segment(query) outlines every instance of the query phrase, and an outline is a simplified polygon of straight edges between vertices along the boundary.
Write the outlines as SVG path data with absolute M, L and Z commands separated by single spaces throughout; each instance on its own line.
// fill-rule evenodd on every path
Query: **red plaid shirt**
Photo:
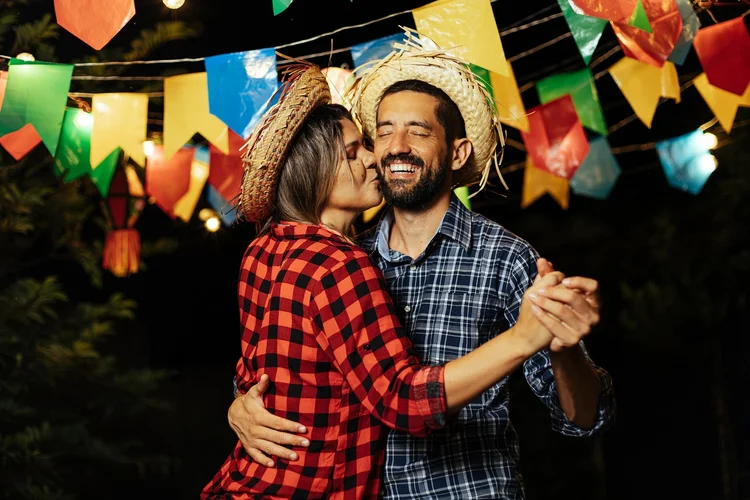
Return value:
M 273 469 L 257 464 L 248 456 L 239 442 L 212 481 L 204 488 L 201 498 L 300 498 L 358 499 L 377 497 L 380 488 L 387 428 L 422 436 L 445 424 L 444 367 L 422 367 L 397 317 L 381 272 L 364 251 L 321 226 L 286 223 L 272 226 L 270 232 L 251 243 L 243 259 L 238 289 L 243 334 L 241 342 L 242 356 L 237 366 L 238 387 L 244 393 L 266 373 L 272 382 L 264 401 L 272 413 L 307 426 L 308 449 L 295 449 L 300 458 L 294 462 L 278 459 Z

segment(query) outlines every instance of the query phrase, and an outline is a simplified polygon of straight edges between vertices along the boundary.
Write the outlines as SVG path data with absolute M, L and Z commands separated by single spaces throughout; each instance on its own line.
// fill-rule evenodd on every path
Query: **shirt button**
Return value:
M 412 264 L 409 269 L 412 271 L 416 270 L 416 265 Z
M 409 311 L 410 313 L 411 307 L 408 305 L 404 307 L 404 311 L 408 313 Z

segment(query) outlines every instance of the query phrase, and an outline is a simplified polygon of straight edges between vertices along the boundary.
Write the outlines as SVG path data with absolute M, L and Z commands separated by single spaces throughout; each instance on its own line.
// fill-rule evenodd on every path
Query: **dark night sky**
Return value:
M 676 409 L 693 396 L 687 386 L 700 377 L 699 371 L 677 371 L 667 374 L 657 368 L 661 360 L 648 353 L 637 352 L 606 330 L 618 322 L 617 294 L 620 280 L 648 275 L 649 255 L 637 255 L 644 242 L 642 229 L 657 211 L 666 209 L 678 220 L 685 213 L 699 211 L 703 200 L 668 187 L 654 151 L 618 155 L 623 173 L 609 200 L 602 202 L 572 195 L 567 213 L 546 197 L 525 210 L 520 210 L 521 170 L 506 177 L 511 189 L 505 197 L 485 193 L 474 199 L 475 209 L 502 224 L 529 241 L 565 273 L 589 275 L 601 280 L 604 300 L 603 325 L 588 342 L 595 359 L 614 375 L 620 406 L 620 426 L 604 439 L 609 498 L 650 498 L 658 493 L 664 498 L 711 498 L 718 485 L 712 424 L 696 431 L 708 417 L 705 409 L 693 408 L 691 418 L 680 420 Z M 106 277 L 106 291 L 123 290 L 139 302 L 138 321 L 118 339 L 118 352 L 130 354 L 135 361 L 180 372 L 163 393 L 176 407 L 167 420 L 154 417 L 152 437 L 183 459 L 183 473 L 172 491 L 164 491 L 165 497 L 194 498 L 230 451 L 234 441 L 226 423 L 226 410 L 231 399 L 231 378 L 239 350 L 236 282 L 240 259 L 254 229 L 246 225 L 208 233 L 197 219 L 188 224 L 172 221 L 154 205 L 148 207 L 137 226 L 145 239 L 166 235 L 177 238 L 181 246 L 175 254 L 148 260 L 148 270 L 125 280 Z M 152 58 L 200 57 L 280 45 L 426 4 L 426 1 L 296 0 L 281 16 L 272 16 L 271 1 L 188 0 L 177 12 L 166 9 L 159 0 L 136 0 L 137 15 L 111 44 L 126 44 L 140 30 L 162 20 L 199 21 L 204 27 L 200 38 L 171 43 L 154 54 Z M 692 131 L 713 117 L 695 89 L 687 89 L 681 104 L 667 103 L 658 108 L 651 131 L 637 120 L 609 137 L 611 147 L 655 141 Z M 538 411 L 518 416 L 520 432 L 542 437 L 523 440 L 525 460 L 563 472 L 572 470 L 562 454 L 587 455 L 589 448 L 549 434 Z M 519 85 L 562 71 L 583 68 L 574 41 L 569 38 L 513 64 Z M 506 56 L 511 57 L 568 31 L 567 23 L 561 18 L 503 38 Z M 333 36 L 333 48 L 344 47 L 399 32 L 399 25 L 414 26 L 410 13 L 362 28 L 349 30 Z M 500 1 L 492 4 L 501 30 L 553 4 L 554 0 Z M 610 126 L 633 112 L 608 74 L 596 82 L 607 122 Z M 62 31 L 57 55 L 63 63 L 90 52 L 86 45 Z M 331 49 L 330 37 L 282 50 L 286 55 L 301 56 Z M 559 477 L 538 472 L 527 475 L 530 490 L 542 491 L 541 483 L 559 481 Z M 611 28 L 607 27 L 592 61 L 617 43 Z M 176 68 L 164 66 L 134 66 L 125 75 L 149 75 Z M 693 51 L 684 66 L 677 69 L 680 75 L 694 75 L 701 69 Z M 599 477 L 594 470 L 574 470 L 581 486 Z M 681 388 L 666 398 L 665 378 L 682 380 Z M 742 8 L 716 9 L 719 20 L 740 15 Z M 506 164 L 523 160 L 525 154 L 508 147 Z M 522 94 L 527 108 L 538 104 L 534 89 Z M 545 68 L 572 57 L 571 65 L 544 74 Z M 178 65 L 182 72 L 203 71 L 202 63 Z M 351 62 L 347 52 L 332 57 L 333 66 Z M 641 476 L 656 481 L 656 488 L 642 492 Z M 722 172 L 715 173 L 704 190 L 716 199 L 712 186 Z M 603 70 L 623 56 L 620 52 L 595 69 Z M 526 395 L 520 394 L 521 408 L 535 408 Z M 509 128 L 508 136 L 520 141 L 520 133 Z M 747 108 L 738 114 L 737 121 L 750 117 Z M 85 83 L 75 81 L 73 90 L 85 90 Z M 328 57 L 313 60 L 325 67 Z M 676 484 L 692 477 L 696 484 Z M 539 17 L 558 12 L 555 7 Z M 687 251 L 701 252 L 697 246 Z

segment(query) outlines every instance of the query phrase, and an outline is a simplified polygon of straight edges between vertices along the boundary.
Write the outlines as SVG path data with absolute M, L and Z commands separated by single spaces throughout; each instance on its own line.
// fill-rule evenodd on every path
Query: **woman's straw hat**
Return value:
M 464 166 L 453 174 L 454 187 L 479 184 L 480 190 L 486 185 L 493 162 L 500 180 L 505 184 L 499 169 L 498 146 L 504 144 L 501 128 L 494 109 L 493 100 L 484 83 L 478 79 L 466 63 L 442 50 L 430 39 L 408 28 L 404 28 L 406 32 L 404 42 L 394 46 L 396 50 L 381 60 L 373 63 L 366 64 L 356 69 L 359 78 L 351 92 L 351 100 L 355 117 L 362 124 L 364 135 L 374 138 L 376 132 L 377 110 L 384 91 L 395 83 L 406 80 L 417 80 L 425 82 L 444 91 L 457 106 L 464 119 L 467 137 L 473 145 L 473 154 Z
M 247 221 L 260 222 L 270 217 L 273 213 L 280 170 L 290 146 L 302 126 L 312 111 L 320 106 L 331 102 L 331 95 L 326 77 L 317 66 L 300 62 L 285 72 L 285 77 L 280 89 L 281 94 L 278 101 L 264 114 L 247 143 L 243 147 L 242 159 L 244 170 L 239 201 L 240 212 Z

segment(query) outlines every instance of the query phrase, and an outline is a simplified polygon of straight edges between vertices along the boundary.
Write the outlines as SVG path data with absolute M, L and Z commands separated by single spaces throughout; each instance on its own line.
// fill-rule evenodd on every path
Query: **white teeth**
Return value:
M 416 169 L 413 165 L 407 164 L 399 164 L 396 163 L 389 165 L 389 168 L 392 173 L 412 173 L 416 171 Z

